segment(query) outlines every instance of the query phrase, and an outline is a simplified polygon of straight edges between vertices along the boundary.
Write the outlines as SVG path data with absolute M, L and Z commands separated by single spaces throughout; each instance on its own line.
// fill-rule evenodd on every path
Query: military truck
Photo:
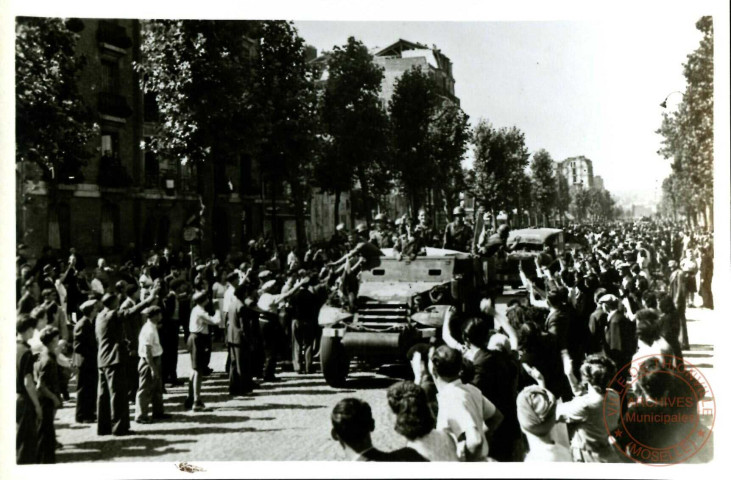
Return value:
M 326 305 L 321 308 L 318 321 L 322 329 L 320 348 L 321 367 L 326 381 L 330 386 L 342 386 L 347 377 L 351 359 L 356 359 L 374 368 L 387 364 L 405 363 L 407 350 L 419 342 L 429 342 L 440 335 L 445 316 L 451 307 L 462 309 L 464 305 L 475 305 L 474 299 L 484 287 L 484 277 L 480 274 L 481 263 L 467 254 L 451 250 L 427 248 L 426 254 L 410 260 L 398 258 L 391 249 L 382 249 L 384 256 L 380 257 L 380 265 L 360 273 L 360 284 L 354 314 L 342 308 Z

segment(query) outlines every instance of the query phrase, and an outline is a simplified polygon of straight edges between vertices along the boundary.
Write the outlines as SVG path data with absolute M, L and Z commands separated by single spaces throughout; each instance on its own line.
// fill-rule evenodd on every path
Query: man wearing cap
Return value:
M 306 287 L 297 292 L 292 302 L 295 314 L 292 326 L 292 341 L 293 367 L 295 372 L 308 374 L 312 373 L 312 356 L 317 332 L 319 311 L 324 301 L 324 295 L 318 295 L 315 290 L 318 285 L 316 276 L 309 278 L 302 274 L 303 279 L 307 280 Z
M 670 271 L 668 282 L 668 293 L 672 298 L 680 320 L 679 341 L 683 349 L 689 349 L 689 342 L 687 332 L 687 326 L 686 313 L 688 292 L 687 287 L 687 274 L 680 267 L 677 261 L 672 260 L 668 262 L 668 267 Z
M 620 309 L 620 300 L 614 295 L 608 294 L 603 296 L 599 299 L 599 303 L 607 314 L 607 324 L 605 336 L 606 344 L 606 349 L 605 353 L 609 358 L 613 360 L 620 370 L 628 365 L 637 349 L 637 342 L 635 324 L 628 319 Z
M 142 424 L 150 423 L 154 420 L 169 418 L 164 412 L 162 392 L 163 388 L 161 365 L 161 359 L 163 351 L 158 332 L 158 326 L 162 317 L 162 310 L 157 306 L 151 306 L 144 309 L 142 314 L 148 318 L 140 330 L 138 345 L 139 363 L 138 367 L 139 377 L 139 388 L 136 395 L 136 401 L 135 422 Z M 152 420 L 149 416 L 148 409 L 152 402 Z
M 228 347 L 228 354 L 230 359 L 229 376 L 229 394 L 234 396 L 249 394 L 253 389 L 251 362 L 251 339 L 246 336 L 250 333 L 249 318 L 246 318 L 248 311 L 244 305 L 249 287 L 245 285 L 236 286 L 234 297 L 228 307 L 226 322 L 226 343 Z
M 301 288 L 307 279 L 299 279 L 287 293 L 274 294 L 275 289 L 277 284 L 276 280 L 270 280 L 264 283 L 261 288 L 261 294 L 257 303 L 257 307 L 261 312 L 259 320 L 262 335 L 264 354 L 265 358 L 264 365 L 263 379 L 266 381 L 275 381 L 276 357 L 278 348 L 282 334 L 279 322 L 278 311 L 279 307 L 283 304 Z
M 193 296 L 193 301 L 195 305 L 191 311 L 189 327 L 190 335 L 188 339 L 188 346 L 191 356 L 192 373 L 190 379 L 188 396 L 184 404 L 186 409 L 192 409 L 196 411 L 203 411 L 207 409 L 201 399 L 202 376 L 208 367 L 210 356 L 209 325 L 221 325 L 220 310 L 211 317 L 204 308 L 208 302 L 208 296 L 206 291 L 198 291 Z
M 351 270 L 355 270 L 360 267 L 364 270 L 369 270 L 380 265 L 380 257 L 384 255 L 381 249 L 370 241 L 369 242 L 368 229 L 363 223 L 356 227 L 357 239 L 357 243 L 355 247 L 336 261 L 329 264 L 332 267 L 344 264 L 338 269 L 336 273 L 340 273 L 345 267 L 345 262 L 351 262 Z M 352 260 L 358 258 L 356 263 L 352 265 Z
M 453 213 L 453 221 L 446 226 L 443 239 L 443 248 L 446 249 L 467 252 L 471 251 L 472 233 L 471 228 L 464 222 L 465 212 L 463 207 L 459 206 L 454 208 Z
M 529 445 L 529 452 L 524 460 L 526 462 L 572 462 L 572 455 L 567 446 L 557 444 L 550 434 L 556 422 L 556 399 L 550 391 L 538 385 L 534 385 L 525 388 L 518 395 L 516 403 L 518 419 L 522 430 L 525 434 Z
M 155 287 L 151 295 L 143 301 L 125 310 L 119 309 L 119 299 L 115 294 L 107 293 L 102 298 L 103 310 L 98 314 L 95 323 L 95 331 L 98 347 L 99 384 L 97 403 L 97 435 L 107 435 L 111 433 L 118 436 L 131 434 L 129 422 L 129 410 L 126 367 L 129 361 L 129 348 L 125 338 L 125 325 L 129 316 L 137 314 L 156 299 L 159 287 Z
M 428 219 L 426 210 L 422 208 L 418 212 L 418 217 L 417 215 L 418 223 L 414 229 L 414 234 L 419 240 L 420 245 L 428 247 L 434 247 L 438 245 L 439 239 L 435 231 L 430 225 Z
M 176 278 L 169 282 L 167 294 L 161 303 L 162 313 L 162 317 L 161 326 L 158 330 L 163 351 L 161 360 L 162 378 L 163 386 L 166 382 L 174 386 L 179 386 L 183 384 L 177 377 L 178 349 L 179 335 L 182 318 L 188 318 L 183 316 L 183 305 L 178 296 L 180 291 L 184 288 L 185 283 L 182 279 Z M 183 322 L 186 324 L 187 331 L 187 322 Z
M 378 213 L 374 219 L 376 226 L 375 230 L 371 231 L 369 237 L 369 241 L 380 248 L 389 248 L 393 247 L 392 236 L 390 232 L 386 228 L 387 216 L 382 213 Z
M 75 419 L 77 423 L 94 423 L 96 420 L 98 375 L 99 375 L 97 360 L 97 344 L 94 331 L 94 320 L 102 305 L 96 300 L 88 300 L 79 307 L 83 315 L 76 323 L 73 330 L 73 347 L 75 364 L 78 368 L 77 381 L 77 393 Z

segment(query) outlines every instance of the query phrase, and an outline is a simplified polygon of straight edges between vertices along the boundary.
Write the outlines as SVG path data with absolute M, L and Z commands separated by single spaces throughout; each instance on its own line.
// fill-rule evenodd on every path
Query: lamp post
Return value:
M 677 93 L 681 94 L 684 98 L 684 93 L 680 91 L 674 91 L 668 94 L 660 105 L 662 108 L 666 109 L 667 107 L 667 101 L 670 96 L 676 93 Z

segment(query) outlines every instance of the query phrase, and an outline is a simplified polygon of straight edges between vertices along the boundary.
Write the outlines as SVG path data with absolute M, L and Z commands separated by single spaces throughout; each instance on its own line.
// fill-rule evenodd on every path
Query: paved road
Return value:
M 57 436 L 64 447 L 56 454 L 59 462 L 161 461 L 326 460 L 342 460 L 340 448 L 330 437 L 329 413 L 333 405 L 342 398 L 356 396 L 368 402 L 372 406 L 376 424 L 374 443 L 387 451 L 402 446 L 405 441 L 392 430 L 393 419 L 386 402 L 385 389 L 396 380 L 382 375 L 360 372 L 351 375 L 345 389 L 334 389 L 328 386 L 319 374 L 305 375 L 282 372 L 280 382 L 267 384 L 250 397 L 230 398 L 227 393 L 227 380 L 223 373 L 215 373 L 203 382 L 204 400 L 212 411 L 197 413 L 185 411 L 182 406 L 188 387 L 169 388 L 165 398 L 167 412 L 173 414 L 173 419 L 148 425 L 131 424 L 138 435 L 126 437 L 97 437 L 94 425 L 79 425 L 74 422 L 74 397 L 57 413 Z M 699 367 L 711 385 L 715 385 L 713 340 L 718 319 L 711 310 L 689 309 L 688 314 L 691 349 L 685 354 L 688 360 Z M 179 373 L 183 379 L 190 370 L 189 356 L 181 349 Z M 213 371 L 222 372 L 225 360 L 224 352 L 214 352 L 212 362 Z M 693 461 L 703 461 L 712 457 L 712 440 Z

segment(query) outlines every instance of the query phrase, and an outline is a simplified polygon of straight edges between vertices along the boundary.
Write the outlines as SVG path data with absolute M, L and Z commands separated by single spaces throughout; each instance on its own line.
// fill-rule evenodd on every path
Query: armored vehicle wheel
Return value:
M 323 374 L 327 384 L 333 387 L 339 387 L 343 385 L 348 374 L 349 368 L 349 360 L 340 338 L 326 337 L 321 337 L 320 352 L 320 358 Z

